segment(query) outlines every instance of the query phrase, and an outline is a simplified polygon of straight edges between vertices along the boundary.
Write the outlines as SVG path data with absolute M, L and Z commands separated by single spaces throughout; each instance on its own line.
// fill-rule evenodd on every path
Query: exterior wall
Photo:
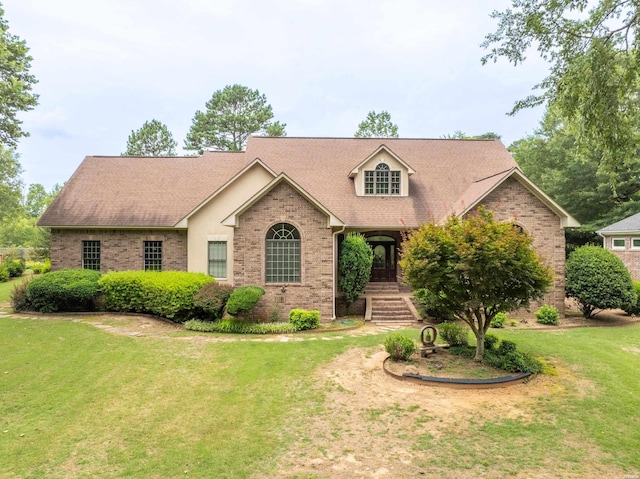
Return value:
M 188 271 L 195 272 L 208 273 L 208 241 L 227 241 L 227 274 L 225 278 L 215 278 L 221 282 L 232 282 L 233 277 L 234 251 L 233 245 L 234 237 L 234 228 L 222 225 L 221 222 L 235 210 L 244 203 L 254 194 L 274 179 L 272 175 L 260 165 L 254 165 L 193 215 L 188 221 L 188 249 L 189 253 L 188 262 Z
M 640 239 L 640 232 L 639 234 L 627 235 L 622 235 L 608 236 L 604 238 L 604 247 L 612 252 L 621 259 L 625 266 L 628 270 L 633 280 L 640 280 L 640 248 L 632 248 L 632 239 Z M 624 249 L 613 248 L 613 238 L 626 240 Z
M 545 263 L 551 266 L 554 273 L 553 284 L 548 293 L 542 300 L 542 304 L 549 304 L 555 306 L 562 316 L 565 312 L 565 283 L 564 279 L 565 267 L 565 238 L 564 231 L 560 224 L 560 219 L 543 203 L 520 183 L 511 177 L 482 202 L 488 209 L 492 210 L 496 219 L 502 221 L 511 221 L 520 226 L 533 236 L 534 247 Z M 537 305 L 532 305 L 533 309 Z
M 354 179 L 354 182 L 357 196 L 365 196 L 364 189 L 364 170 L 374 170 L 379 163 L 384 162 L 390 167 L 390 170 L 401 171 L 401 180 L 400 195 L 393 195 L 396 196 L 409 196 L 409 178 L 406 167 L 399 162 L 386 151 L 381 151 L 360 167 L 357 174 Z
M 234 237 L 234 286 L 259 285 L 265 288 L 266 293 L 258 304 L 256 315 L 263 319 L 270 317 L 272 311 L 277 308 L 281 320 L 286 320 L 289 312 L 292 308 L 315 309 L 320 311 L 322 321 L 332 320 L 333 314 L 333 238 L 332 231 L 328 226 L 328 218 L 286 183 L 282 182 L 274 188 L 239 217 Z M 297 227 L 301 237 L 301 282 L 292 284 L 265 284 L 265 262 L 266 236 L 270 227 L 279 222 L 285 222 Z M 281 292 L 284 285 L 285 292 Z
M 99 240 L 101 244 L 101 272 L 144 269 L 144 262 L 143 241 L 162 241 L 162 270 L 187 270 L 187 230 L 124 230 L 110 229 L 106 230 L 96 229 L 59 229 L 53 228 L 51 232 L 51 254 L 52 270 L 82 267 L 82 240 Z

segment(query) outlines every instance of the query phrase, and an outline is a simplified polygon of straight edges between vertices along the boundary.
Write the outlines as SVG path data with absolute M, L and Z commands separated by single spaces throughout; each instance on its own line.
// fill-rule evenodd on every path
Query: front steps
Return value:
M 411 295 L 399 293 L 398 283 L 369 283 L 365 291 L 366 305 L 365 321 L 370 321 L 378 325 L 399 326 L 406 326 L 413 325 L 421 319 L 411 301 Z

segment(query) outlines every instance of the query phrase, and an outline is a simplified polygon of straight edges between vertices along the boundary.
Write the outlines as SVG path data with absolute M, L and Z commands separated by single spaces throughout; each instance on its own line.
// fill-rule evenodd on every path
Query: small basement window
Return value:
M 632 238 L 631 243 L 631 248 L 634 249 L 640 249 L 640 238 Z

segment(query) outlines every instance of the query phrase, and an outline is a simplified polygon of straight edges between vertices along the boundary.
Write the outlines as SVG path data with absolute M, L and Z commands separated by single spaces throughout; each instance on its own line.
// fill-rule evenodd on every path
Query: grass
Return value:
M 369 337 L 359 339 L 286 343 L 248 342 L 215 343 L 116 336 L 86 325 L 58 319 L 36 320 L 1 318 L 0 323 L 0 349 L 3 357 L 0 376 L 0 477 L 56 478 L 60 477 L 143 478 L 178 477 L 251 477 L 252 471 L 268 467 L 288 442 L 288 434 L 322 404 L 323 398 L 310 382 L 310 374 L 318 365 L 354 345 L 370 346 L 381 342 L 381 338 Z
M 0 478 L 61 478 L 66 477 L 137 478 L 194 477 L 248 478 L 271 471 L 299 431 L 306 431 L 308 418 L 322 414 L 326 386 L 314 383 L 313 371 L 349 348 L 380 346 L 385 338 L 381 335 L 342 338 L 330 341 L 272 342 L 213 342 L 114 335 L 85 324 L 58 319 L 0 318 Z M 640 368 L 640 325 L 620 328 L 591 328 L 556 331 L 496 330 L 498 337 L 515 341 L 520 349 L 539 355 L 578 379 L 532 402 L 530 417 L 486 421 L 481 410 L 465 426 L 438 430 L 438 435 L 426 434 L 436 421 L 430 419 L 423 434 L 410 437 L 417 461 L 424 461 L 425 470 L 491 471 L 516 476 L 519 471 L 581 471 L 581 460 L 598 453 L 598 462 L 635 474 L 640 470 L 638 446 L 640 384 L 637 373 Z M 364 407 L 361 412 L 363 421 L 387 421 L 414 412 L 414 401 L 384 410 Z M 407 333 L 417 339 L 416 330 Z

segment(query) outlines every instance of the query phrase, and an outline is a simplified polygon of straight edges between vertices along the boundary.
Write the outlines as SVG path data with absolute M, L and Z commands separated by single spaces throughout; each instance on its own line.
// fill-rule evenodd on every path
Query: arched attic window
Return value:
M 277 223 L 270 228 L 266 236 L 266 283 L 294 283 L 301 282 L 301 244 L 300 235 L 297 229 L 293 226 L 287 223 Z
M 401 172 L 394 170 L 392 171 L 386 163 L 379 163 L 374 170 L 365 170 L 365 195 L 399 195 L 401 182 L 400 177 Z

